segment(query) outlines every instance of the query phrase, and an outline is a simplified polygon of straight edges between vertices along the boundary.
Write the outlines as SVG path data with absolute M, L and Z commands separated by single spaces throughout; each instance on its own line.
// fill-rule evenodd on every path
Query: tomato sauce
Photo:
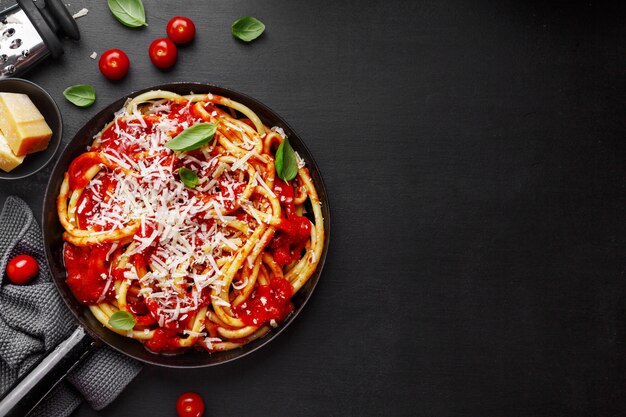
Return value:
M 139 146 L 136 144 L 124 139 L 121 135 L 117 133 L 119 131 L 127 133 L 133 136 L 141 136 L 148 133 L 152 130 L 154 123 L 158 118 L 152 115 L 144 115 L 143 119 L 145 126 L 140 125 L 138 121 L 134 121 L 130 124 L 124 120 L 118 120 L 117 124 L 113 124 L 103 131 L 100 138 L 100 146 L 92 148 L 92 150 L 103 151 L 111 150 L 120 154 L 125 154 L 131 156 L 139 151 Z
M 216 194 L 211 195 L 209 199 L 216 199 L 223 202 L 224 209 L 226 214 L 230 214 L 229 213 L 236 208 L 236 203 L 245 189 L 246 184 L 237 182 L 230 182 L 223 176 L 218 177 L 218 184 L 220 191 Z M 232 185 L 232 193 L 229 193 L 227 185 Z
M 126 131 L 128 128 L 126 121 L 117 121 L 117 127 L 114 123 L 102 132 L 100 144 L 97 148 L 92 148 L 92 150 L 103 151 L 111 150 L 121 154 L 124 153 L 132 155 L 134 153 L 138 150 L 138 146 L 122 139 L 116 131 L 118 127 L 122 131 Z
M 128 310 L 132 313 L 136 321 L 136 325 L 142 327 L 148 326 L 156 323 L 156 320 L 148 308 L 144 300 L 143 296 L 139 295 L 140 294 L 134 295 L 129 291 L 126 298 Z
M 107 192 L 113 192 L 117 185 L 117 181 L 110 176 L 106 175 L 100 176 L 101 186 L 95 187 L 85 188 L 78 200 L 76 205 L 77 209 L 75 214 L 77 219 L 78 225 L 81 229 L 86 229 L 90 228 L 95 231 L 109 230 L 114 226 L 108 222 L 103 226 L 99 224 L 95 224 L 88 226 L 89 219 L 92 219 L 100 213 L 100 206 L 97 202 L 98 200 L 107 202 L 110 198 Z
M 110 284 L 106 294 L 103 295 L 108 279 L 108 266 L 105 261 L 106 255 L 111 248 L 111 244 L 106 244 L 89 247 L 79 247 L 66 243 L 64 249 L 64 258 L 67 275 L 66 282 L 77 299 L 82 303 L 88 305 L 93 305 L 103 301 L 113 301 L 115 297 L 114 287 L 113 283 Z
M 233 309 L 235 315 L 243 321 L 247 325 L 251 325 L 260 326 L 273 320 L 277 323 L 282 321 L 293 311 L 294 307 L 290 300 L 293 294 L 293 288 L 289 282 L 283 278 L 273 278 L 268 285 L 261 285 L 256 288 L 251 295 L 250 298 Z
M 144 300 L 145 305 L 153 318 L 158 322 L 161 317 L 163 320 L 163 328 L 174 331 L 182 331 L 187 328 L 191 320 L 194 316 L 197 310 L 191 310 L 181 316 L 185 318 L 180 318 L 174 321 L 168 320 L 166 315 L 160 315 L 157 303 L 152 299 L 148 298 Z
M 189 104 L 187 101 L 179 103 L 172 103 L 170 108 L 170 112 L 167 114 L 167 118 L 177 121 L 178 125 L 175 131 L 171 132 L 171 135 L 174 136 L 182 132 L 185 128 L 181 123 L 187 122 L 187 125 L 190 126 L 196 123 L 200 119 L 202 119 L 201 115 L 195 110 L 194 103 Z
M 89 152 L 81 155 L 72 161 L 68 169 L 69 183 L 69 188 L 72 190 L 83 188 L 88 184 L 88 180 L 85 176 L 86 172 L 92 167 L 102 162 L 98 154 Z
M 277 195 L 284 213 L 287 217 L 283 217 L 277 227 L 277 231 L 268 245 L 272 251 L 274 259 L 281 267 L 300 258 L 301 253 L 304 248 L 311 233 L 311 223 L 306 217 L 297 215 L 295 211 L 294 198 L 294 191 L 292 186 L 276 178 L 274 187 L 274 191 Z
M 159 353 L 177 353 L 180 351 L 179 342 L 180 338 L 175 331 L 166 329 L 159 328 L 156 329 L 152 338 L 146 341 L 144 346 L 148 349 L 154 352 Z

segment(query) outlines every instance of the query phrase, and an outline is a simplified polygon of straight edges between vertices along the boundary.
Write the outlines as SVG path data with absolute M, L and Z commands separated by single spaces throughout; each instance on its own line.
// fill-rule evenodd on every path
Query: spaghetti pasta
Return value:
M 67 272 L 67 283 L 78 301 L 87 305 L 95 317 L 110 330 L 141 341 L 147 349 L 159 353 L 176 353 L 199 346 L 210 352 L 234 349 L 263 336 L 293 312 L 292 297 L 313 274 L 321 257 L 324 239 L 324 226 L 318 194 L 305 163 L 298 157 L 297 177 L 291 181 L 283 181 L 276 175 L 275 153 L 285 136 L 280 128 L 268 128 L 250 108 L 225 97 L 209 94 L 180 95 L 166 91 L 150 91 L 131 99 L 95 137 L 88 150 L 73 160 L 64 178 L 57 200 L 58 217 L 64 229 L 64 259 Z M 165 145 L 187 129 L 202 122 L 217 126 L 212 140 L 195 150 L 173 151 Z M 132 329 L 122 329 L 110 320 L 120 310 L 132 319 Z M 197 180 L 190 184 L 182 182 L 181 169 L 190 170 Z

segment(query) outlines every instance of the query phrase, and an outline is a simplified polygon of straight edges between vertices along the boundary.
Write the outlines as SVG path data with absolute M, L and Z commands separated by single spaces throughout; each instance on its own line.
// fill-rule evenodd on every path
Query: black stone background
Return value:
M 98 413 L 83 404 L 74 416 L 173 416 L 177 396 L 191 389 L 205 397 L 208 416 L 626 416 L 625 164 L 626 40 L 625 13 L 619 2 L 529 2 L 502 0 L 366 1 L 144 0 L 150 26 L 136 31 L 122 26 L 111 16 L 104 1 L 66 0 L 72 13 L 86 6 L 90 14 L 78 20 L 82 36 L 80 43 L 65 42 L 65 57 L 42 65 L 25 75 L 52 94 L 63 112 L 66 144 L 81 125 L 107 104 L 134 90 L 171 81 L 207 82 L 233 88 L 261 100 L 283 116 L 308 144 L 326 180 L 332 211 L 332 240 L 325 270 L 315 293 L 297 321 L 270 345 L 245 359 L 215 368 L 180 370 L 148 366 L 111 406 Z M 165 73 L 152 66 L 146 54 L 150 41 L 165 34 L 166 20 L 179 13 L 193 18 L 199 28 L 195 43 L 180 50 L 177 66 Z M 39 218 L 50 167 L 25 181 L 0 183 L 0 204 L 9 194 L 25 198 Z M 104 80 L 89 55 L 113 47 L 125 49 L 131 60 L 131 72 L 119 83 Z M 230 23 L 246 14 L 264 21 L 268 29 L 255 43 L 242 44 L 230 36 Z M 62 90 L 80 82 L 96 86 L 98 101 L 89 109 L 77 109 L 63 99 Z

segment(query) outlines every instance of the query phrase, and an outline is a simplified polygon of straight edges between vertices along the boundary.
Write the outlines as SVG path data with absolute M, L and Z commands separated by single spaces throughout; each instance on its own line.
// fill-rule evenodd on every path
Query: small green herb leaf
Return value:
M 197 149 L 207 144 L 212 140 L 217 129 L 217 124 L 205 123 L 198 123 L 186 129 L 172 139 L 165 143 L 166 147 L 175 151 L 188 151 Z
M 108 6 L 112 13 L 119 22 L 128 27 L 132 27 L 133 28 L 143 26 L 147 26 L 144 7 L 141 0 L 108 0 Z
M 127 311 L 119 310 L 112 315 L 109 320 L 108 323 L 110 326 L 116 329 L 125 331 L 133 329 L 136 323 L 136 321 L 132 314 Z
M 263 33 L 265 29 L 265 25 L 260 21 L 253 17 L 245 16 L 235 21 L 231 26 L 233 35 L 243 41 L 249 42 L 259 37 Z
M 285 138 L 278 148 L 275 157 L 275 164 L 277 175 L 285 181 L 290 181 L 296 177 L 298 170 L 298 164 L 295 152 L 291 146 L 287 138 Z
M 197 186 L 198 182 L 198 178 L 197 174 L 193 171 L 189 169 L 182 167 L 181 167 L 178 172 L 181 180 L 185 185 L 186 186 L 190 188 L 194 188 Z
M 94 87 L 86 84 L 77 85 L 71 86 L 64 90 L 63 94 L 66 99 L 75 105 L 79 107 L 88 107 L 92 105 L 95 101 L 96 97 L 96 91 Z

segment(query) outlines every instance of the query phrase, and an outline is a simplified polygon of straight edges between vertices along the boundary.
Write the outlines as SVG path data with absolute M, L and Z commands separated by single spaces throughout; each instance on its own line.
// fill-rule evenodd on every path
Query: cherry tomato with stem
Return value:
M 39 266 L 36 260 L 32 256 L 26 255 L 17 255 L 8 262 L 6 269 L 7 277 L 11 283 L 18 285 L 25 285 L 34 279 L 39 272 Z
M 186 17 L 182 16 L 176 16 L 169 20 L 166 29 L 167 35 L 174 43 L 181 44 L 189 43 L 194 39 L 196 30 L 195 25 L 192 20 Z
M 153 64 L 157 67 L 163 69 L 168 68 L 175 64 L 177 57 L 177 49 L 175 44 L 170 39 L 164 38 L 158 38 L 151 43 L 149 49 L 149 56 Z
M 187 392 L 180 395 L 176 403 L 176 407 L 177 413 L 179 417 L 201 417 L 204 412 L 204 402 L 201 396 L 194 392 Z
M 118 80 L 124 77 L 127 73 L 129 69 L 130 63 L 129 59 L 125 52 L 119 49 L 114 48 L 106 51 L 101 55 L 99 62 L 99 68 L 102 74 L 107 78 L 111 80 Z

